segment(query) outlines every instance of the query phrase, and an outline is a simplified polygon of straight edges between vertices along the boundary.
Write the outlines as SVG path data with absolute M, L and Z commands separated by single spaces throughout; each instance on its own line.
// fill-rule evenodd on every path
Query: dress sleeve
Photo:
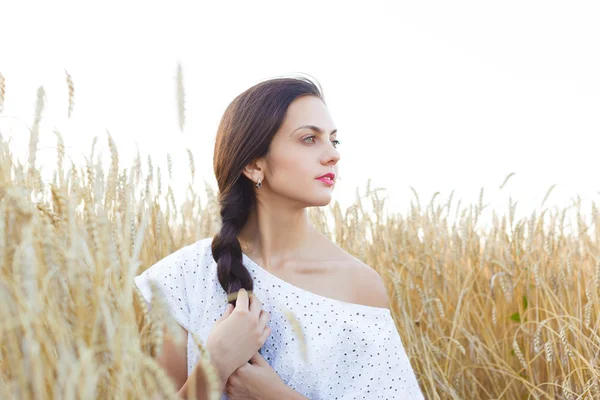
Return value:
M 358 387 L 360 393 L 352 393 L 349 397 L 343 396 L 344 400 L 358 396 L 357 398 L 380 399 L 400 399 L 423 400 L 424 398 L 408 357 L 405 351 L 394 321 L 391 314 L 387 314 L 381 323 L 374 326 L 373 345 L 374 354 L 364 361 L 367 365 L 362 372 Z
M 135 283 L 144 298 L 149 304 L 152 298 L 150 283 L 152 281 L 156 284 L 166 301 L 171 314 L 178 323 L 184 328 L 189 331 L 190 309 L 188 291 L 191 291 L 190 284 L 190 278 L 186 277 L 191 268 L 195 267 L 189 253 L 194 251 L 192 245 L 188 245 L 168 255 L 151 266 L 139 275 L 134 278 Z

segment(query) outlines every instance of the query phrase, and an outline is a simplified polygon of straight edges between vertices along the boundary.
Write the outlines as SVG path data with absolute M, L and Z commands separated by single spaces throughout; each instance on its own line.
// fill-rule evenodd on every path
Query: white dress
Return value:
M 273 275 L 243 254 L 243 262 L 254 281 L 254 292 L 271 315 L 268 324 L 273 331 L 259 352 L 288 386 L 312 400 L 321 399 L 424 399 L 390 313 L 388 309 L 350 303 L 321 296 L 295 286 Z M 218 282 L 215 263 L 211 250 L 212 236 L 186 246 L 168 255 L 135 278 L 135 282 L 147 302 L 151 300 L 149 279 L 158 283 L 176 321 L 188 331 L 192 331 L 205 343 L 214 322 L 222 315 L 227 304 L 226 294 Z M 303 353 L 298 338 L 286 317 L 278 308 L 278 304 L 284 306 L 296 316 L 304 333 L 306 347 Z M 188 334 L 188 377 L 198 360 L 198 352 Z M 229 399 L 224 393 L 222 400 Z

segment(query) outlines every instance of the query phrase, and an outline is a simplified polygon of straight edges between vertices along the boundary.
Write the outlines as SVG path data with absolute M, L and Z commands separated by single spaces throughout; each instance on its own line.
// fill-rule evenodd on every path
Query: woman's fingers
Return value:
M 259 340 L 260 344 L 261 348 L 262 347 L 270 335 L 271 333 L 271 328 L 268 326 L 266 326 Z
M 250 308 L 250 314 L 254 316 L 257 320 L 259 318 L 260 310 L 261 312 L 262 303 L 258 298 L 258 297 L 253 294 L 250 299 L 250 305 L 249 310 Z
M 241 288 L 238 292 L 235 309 L 238 310 L 247 311 L 248 309 L 249 304 L 249 300 L 247 292 L 244 288 Z
M 259 330 L 263 330 L 270 318 L 270 314 L 269 312 L 265 310 L 261 310 L 260 313 L 258 326 Z
M 223 315 L 222 318 L 224 319 L 228 317 L 232 312 L 234 308 L 232 304 L 230 303 L 228 303 L 226 310 Z
M 231 313 L 232 312 L 234 308 L 232 304 L 230 303 L 228 303 L 227 307 L 223 314 L 222 315 L 217 321 L 217 323 L 219 323 L 226 319 Z

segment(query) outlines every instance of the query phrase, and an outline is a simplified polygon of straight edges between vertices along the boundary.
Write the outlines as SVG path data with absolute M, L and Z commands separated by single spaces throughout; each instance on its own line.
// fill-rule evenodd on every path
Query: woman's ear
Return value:
M 252 162 L 245 166 L 242 172 L 247 178 L 254 182 L 255 182 L 260 178 L 264 179 L 264 172 L 261 166 L 263 162 L 259 159 Z

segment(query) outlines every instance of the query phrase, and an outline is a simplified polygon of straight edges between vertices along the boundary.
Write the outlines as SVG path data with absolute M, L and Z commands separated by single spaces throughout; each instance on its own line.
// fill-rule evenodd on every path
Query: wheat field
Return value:
M 95 158 L 97 137 L 84 166 L 65 163 L 65 144 L 59 131 L 54 131 L 57 153 L 54 180 L 45 182 L 35 158 L 43 109 L 43 88 L 39 89 L 31 131 L 28 163 L 21 164 L 11 150 L 10 142 L 0 137 L 0 361 L 0 399 L 178 398 L 173 385 L 155 360 L 165 334 L 173 324 L 158 294 L 149 309 L 133 285 L 133 277 L 166 255 L 201 238 L 214 235 L 219 229 L 217 196 L 208 184 L 202 189 L 208 200 L 203 203 L 194 179 L 195 172 L 193 151 L 188 149 L 190 171 L 188 197 L 176 203 L 172 188 L 172 158 L 165 154 L 166 164 L 138 156 L 132 166 L 122 167 L 117 148 L 109 133 L 105 139 L 112 159 L 107 172 Z M 477 228 L 483 209 L 483 190 L 478 204 L 453 207 L 452 193 L 444 204 L 435 204 L 436 195 L 422 208 L 418 193 L 407 214 L 386 213 L 384 201 L 368 182 L 364 194 L 343 211 L 336 201 L 327 207 L 309 209 L 311 221 L 337 244 L 378 271 L 387 284 L 393 317 L 426 399 L 600 399 L 598 358 L 600 353 L 599 320 L 600 263 L 598 238 L 600 227 L 596 204 L 592 204 L 591 218 L 584 218 L 580 200 L 565 209 L 545 210 L 526 219 L 514 220 L 515 204 L 509 203 L 508 216 L 494 213 L 485 230 Z M 197 339 L 205 372 L 206 398 L 219 399 L 213 389 L 210 357 Z M 183 87 L 178 73 L 180 125 L 184 127 Z M 574 234 L 565 230 L 567 210 L 576 212 Z M 73 110 L 74 86 L 68 73 L 69 116 Z M 0 75 L 0 114 L 6 93 L 4 76 Z M 168 171 L 169 181 L 161 182 L 161 166 Z

